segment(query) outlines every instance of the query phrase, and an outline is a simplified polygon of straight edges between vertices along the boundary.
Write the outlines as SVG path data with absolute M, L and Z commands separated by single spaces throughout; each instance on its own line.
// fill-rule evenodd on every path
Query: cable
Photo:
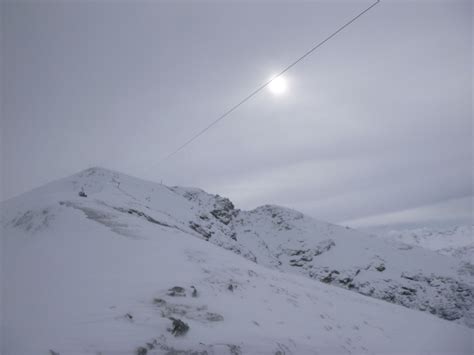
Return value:
M 163 162 L 169 159 L 206 132 L 220 121 L 226 117 L 240 106 L 250 99 L 266 87 L 273 81 L 285 73 L 308 56 L 310 55 L 320 47 L 339 33 L 354 22 L 359 18 L 370 10 L 380 2 L 380 0 L 378 0 L 350 20 L 340 27 L 330 35 L 320 42 L 313 47 L 304 54 L 289 65 L 285 68 L 278 74 L 270 80 L 266 82 L 252 92 L 238 103 L 218 117 L 217 119 L 212 122 L 172 152 L 162 159 Z

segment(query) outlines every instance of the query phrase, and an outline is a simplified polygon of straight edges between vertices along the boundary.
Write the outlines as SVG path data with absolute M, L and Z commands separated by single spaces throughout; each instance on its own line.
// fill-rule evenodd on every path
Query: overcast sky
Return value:
M 472 9 L 470 0 L 422 1 L 384 1 L 285 75 L 289 87 L 284 95 L 276 96 L 266 90 L 252 99 L 171 160 L 159 163 L 167 154 L 372 2 L 368 1 L 240 1 L 117 2 L 105 1 L 1 2 L 1 94 L 3 103 L 1 118 L 1 171 L 3 200 L 50 181 L 96 165 L 171 185 L 195 186 L 231 198 L 239 208 L 249 209 L 265 203 L 279 204 L 298 209 L 318 219 L 358 226 L 399 223 L 427 223 L 431 221 L 467 222 L 472 215 Z

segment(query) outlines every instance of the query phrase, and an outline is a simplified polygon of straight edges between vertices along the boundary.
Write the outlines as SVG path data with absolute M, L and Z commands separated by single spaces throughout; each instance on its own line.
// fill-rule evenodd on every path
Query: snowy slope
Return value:
M 260 244 L 263 239 L 274 237 L 280 239 L 268 241 L 268 249 L 282 250 L 302 245 L 300 241 L 306 235 L 292 225 L 300 221 L 298 228 L 320 226 L 311 234 L 322 251 L 329 245 L 321 246 L 318 236 L 324 231 L 340 245 L 343 239 L 332 234 L 341 231 L 333 226 L 322 224 L 301 216 L 287 225 L 272 214 L 275 207 L 265 207 L 249 212 L 235 211 L 226 200 L 192 189 L 170 188 L 101 169 L 90 169 L 79 174 L 50 184 L 2 204 L 3 272 L 3 354 L 145 354 L 355 354 L 403 353 L 408 354 L 470 354 L 472 330 L 461 325 L 312 280 L 305 274 L 284 273 L 265 266 L 296 271 L 305 267 L 283 267 L 287 252 L 275 256 L 262 252 L 266 247 Z M 451 259 L 433 254 L 447 267 L 457 268 Z M 178 334 L 183 325 L 178 320 L 185 322 L 190 328 L 184 335 L 172 334 L 173 328 Z M 295 245 L 289 241 L 278 247 L 293 228 Z M 353 248 L 350 236 L 354 231 L 347 230 L 346 242 Z M 346 260 L 341 260 L 341 268 L 354 266 Z M 267 220 L 274 221 L 274 231 L 267 229 Z M 333 246 L 318 256 L 338 250 Z M 253 231 L 262 236 L 251 239 Z M 281 213 L 296 213 L 278 208 Z M 87 197 L 78 196 L 83 190 Z M 442 272 L 432 265 L 435 273 Z
M 474 241 L 473 226 L 463 225 L 441 228 L 428 228 L 430 227 L 398 230 L 390 230 L 385 232 L 377 233 L 382 237 L 398 241 L 406 244 L 413 245 L 432 250 L 444 255 L 448 255 L 457 258 L 466 262 L 472 263 L 474 254 Z
M 448 258 L 427 250 L 388 240 L 384 240 L 350 229 L 315 220 L 295 211 L 277 206 L 263 206 L 251 211 L 236 211 L 230 201 L 195 189 L 172 188 L 196 205 L 196 209 L 200 220 L 192 222 L 210 241 L 240 254 L 257 263 L 280 270 L 301 274 L 314 279 L 348 289 L 362 294 L 430 313 L 445 319 L 457 321 L 474 327 L 473 300 L 474 290 L 473 283 L 474 265 L 452 258 Z

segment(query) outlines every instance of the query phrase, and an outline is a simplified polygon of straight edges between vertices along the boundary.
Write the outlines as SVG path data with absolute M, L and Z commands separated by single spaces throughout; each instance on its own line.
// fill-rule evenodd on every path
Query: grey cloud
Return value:
M 265 91 L 247 103 L 188 148 L 164 163 L 161 159 L 267 79 L 366 5 L 367 1 L 307 2 L 174 2 L 120 3 L 100 2 L 2 3 L 2 75 L 1 164 L 4 199 L 95 164 L 168 184 L 199 186 L 213 192 L 231 196 L 241 208 L 250 208 L 263 203 L 281 203 L 301 210 L 318 218 L 337 222 L 381 216 L 472 194 L 472 7 L 469 1 L 396 1 L 386 0 L 286 75 L 290 87 L 286 96 L 276 97 Z M 446 218 L 460 210 L 446 210 Z

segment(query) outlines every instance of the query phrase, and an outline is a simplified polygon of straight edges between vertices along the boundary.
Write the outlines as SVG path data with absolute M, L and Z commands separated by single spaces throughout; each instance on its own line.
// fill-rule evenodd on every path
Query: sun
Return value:
M 269 84 L 268 87 L 271 93 L 275 95 L 280 95 L 284 93 L 287 89 L 287 83 L 285 79 L 281 76 L 274 78 Z

